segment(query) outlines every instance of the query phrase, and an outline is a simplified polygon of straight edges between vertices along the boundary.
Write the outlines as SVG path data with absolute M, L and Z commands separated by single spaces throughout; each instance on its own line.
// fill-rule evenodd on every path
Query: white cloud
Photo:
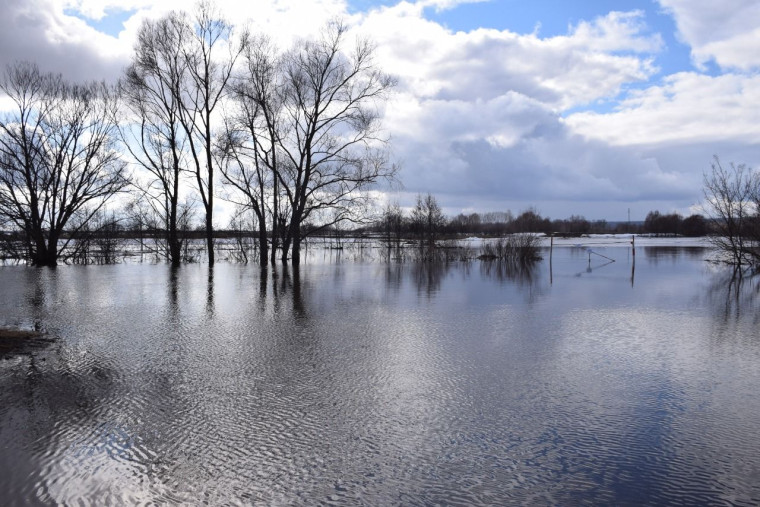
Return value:
M 393 136 L 393 151 L 403 164 L 402 180 L 410 193 L 432 191 L 465 208 L 482 209 L 485 202 L 587 202 L 666 198 L 682 198 L 694 192 L 692 182 L 679 177 L 672 169 L 662 169 L 655 159 L 626 148 L 609 147 L 605 142 L 577 136 L 560 117 L 561 110 L 615 97 L 626 84 L 645 81 L 657 71 L 649 58 L 663 46 L 660 36 L 647 34 L 642 12 L 616 13 L 578 24 L 565 36 L 541 38 L 534 34 L 522 35 L 506 31 L 480 29 L 469 32 L 453 32 L 424 18 L 419 5 L 403 3 L 376 10 L 365 16 L 360 27 L 377 40 L 381 65 L 400 77 L 400 92 L 387 109 L 386 123 Z
M 483 29 L 455 33 L 436 23 L 424 19 L 420 6 L 402 2 L 398 5 L 373 11 L 362 22 L 361 29 L 377 40 L 383 65 L 399 76 L 404 87 L 418 96 L 454 100 L 491 99 L 509 91 L 515 91 L 537 99 L 559 110 L 615 96 L 626 83 L 646 80 L 656 71 L 648 54 L 661 47 L 660 37 L 642 34 L 641 13 L 613 13 L 590 22 L 579 24 L 570 35 L 543 39 L 533 34 L 519 35 L 513 32 Z
M 667 144 L 690 142 L 712 142 L 729 140 L 756 143 L 760 140 L 760 124 L 757 120 L 760 115 L 760 75 L 727 74 L 715 77 L 690 72 L 668 76 L 660 86 L 652 86 L 640 91 L 632 92 L 626 100 L 622 101 L 616 112 L 602 114 L 591 112 L 576 113 L 566 119 L 574 131 L 587 137 L 618 145 Z
M 460 5 L 470 3 L 480 3 L 489 1 L 491 0 L 419 0 L 417 4 L 424 7 L 432 7 L 439 11 L 447 10 L 452 9 Z
M 626 12 L 612 11 L 607 15 L 591 21 L 582 21 L 573 29 L 570 36 L 556 38 L 560 40 L 566 40 L 573 46 L 587 50 L 607 52 L 621 51 L 628 52 L 651 53 L 657 52 L 662 49 L 663 43 L 660 34 L 644 35 L 647 27 L 644 21 L 644 12 L 640 10 Z
M 698 66 L 712 60 L 722 67 L 748 70 L 760 68 L 760 2 L 756 0 L 725 0 L 718 2 L 711 0 L 658 0 L 661 5 L 674 16 L 681 39 L 692 47 L 692 57 Z
M 100 20 L 109 13 L 115 11 L 130 11 L 138 9 L 145 9 L 150 7 L 152 2 L 149 0 L 64 0 L 63 7 L 77 12 L 84 17 L 95 20 Z
M 183 0 L 71 0 L 6 0 L 0 22 L 0 67 L 18 60 L 31 60 L 37 62 L 43 70 L 63 73 L 69 79 L 116 79 L 129 60 L 137 31 L 143 19 L 159 17 L 169 11 L 193 9 L 194 3 Z M 338 16 L 350 19 L 344 0 L 318 0 L 314 1 L 292 0 L 255 0 L 251 1 L 229 0 L 216 0 L 215 4 L 224 17 L 240 25 L 249 25 L 255 30 L 270 33 L 277 42 L 286 45 L 296 37 L 304 37 L 314 33 L 328 20 Z M 84 19 L 101 20 L 107 15 L 120 12 L 134 12 L 124 24 L 124 29 L 116 38 L 100 32 L 88 25 Z

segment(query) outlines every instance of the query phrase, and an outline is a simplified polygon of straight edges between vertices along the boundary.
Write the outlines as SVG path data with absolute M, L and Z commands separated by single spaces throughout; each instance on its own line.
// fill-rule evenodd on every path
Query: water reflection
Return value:
M 631 272 L 630 279 L 631 287 L 634 287 L 635 277 L 635 267 L 636 263 L 635 254 L 632 258 L 631 263 Z
M 282 266 L 188 265 L 173 270 L 167 266 L 60 267 L 54 272 L 22 268 L 0 268 L 2 320 L 19 321 L 36 315 L 58 334 L 54 347 L 0 361 L 0 488 L 6 503 L 78 504 L 410 504 L 639 504 L 752 503 L 760 494 L 754 458 L 760 453 L 759 399 L 758 283 L 726 279 L 696 255 L 664 253 L 669 262 L 648 262 L 658 251 L 640 250 L 639 266 L 622 249 L 606 253 L 617 262 L 588 265 L 588 253 L 556 248 L 550 258 L 528 270 L 498 262 L 398 263 L 351 263 L 344 260 L 337 265 L 305 264 L 296 269 Z
M 289 290 L 292 295 L 292 305 L 295 315 L 300 318 L 305 318 L 307 313 L 302 290 L 301 275 L 300 267 L 297 264 L 290 269 L 287 265 L 283 267 L 283 286 L 286 292 Z
M 666 246 L 645 246 L 644 249 L 645 256 L 648 262 L 655 264 L 662 262 L 668 262 L 673 263 L 684 257 L 694 260 L 702 260 L 707 250 L 703 247 L 688 247 Z
M 539 271 L 536 263 L 520 263 L 501 260 L 489 260 L 480 262 L 480 272 L 483 277 L 497 281 L 502 284 L 507 283 L 515 283 L 520 286 L 530 286 L 536 284 L 539 279 L 538 275 Z
M 167 285 L 169 306 L 172 316 L 176 316 L 178 312 L 179 277 L 180 266 L 173 266 L 169 266 L 169 277 Z
M 0 399 L 4 409 L 0 410 L 0 420 L 5 431 L 14 431 L 12 440 L 3 439 L 3 451 L 0 455 L 0 468 L 3 472 L 2 485 L 4 503 L 9 506 L 21 499 L 48 504 L 54 502 L 53 490 L 56 484 L 78 475 L 77 467 L 81 465 L 90 468 L 94 464 L 92 458 L 109 460 L 118 458 L 116 443 L 105 434 L 94 431 L 90 422 L 100 416 L 114 400 L 114 386 L 119 375 L 113 367 L 90 360 L 69 357 L 59 348 L 47 351 L 43 358 L 32 355 L 20 361 L 11 376 L 3 375 L 3 391 Z
M 404 265 L 397 262 L 388 262 L 383 265 L 383 271 L 386 289 L 393 294 L 397 294 L 401 289 L 404 276 Z
M 206 313 L 208 318 L 211 319 L 214 317 L 214 266 L 208 266 L 207 280 L 206 289 Z
M 40 269 L 30 270 L 25 270 L 25 275 L 31 280 L 29 292 L 27 298 L 30 304 L 38 310 L 44 306 L 49 298 L 48 294 L 54 294 L 57 290 L 57 271 L 55 267 L 45 267 Z
M 723 268 L 713 274 L 708 289 L 708 295 L 715 310 L 715 314 L 724 325 L 741 320 L 745 316 L 751 318 L 753 325 L 760 324 L 760 276 L 744 276 L 729 268 Z
M 444 278 L 456 264 L 445 262 L 415 262 L 411 264 L 411 274 L 413 282 L 419 295 L 423 295 L 429 298 L 433 297 L 440 289 L 441 283 Z

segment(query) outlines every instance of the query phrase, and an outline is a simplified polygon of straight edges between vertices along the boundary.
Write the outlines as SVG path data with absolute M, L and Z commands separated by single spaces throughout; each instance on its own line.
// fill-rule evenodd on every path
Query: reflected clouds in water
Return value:
M 1 267 L 0 307 L 7 322 L 39 317 L 59 336 L 53 347 L 0 361 L 0 466 L 0 490 L 17 503 L 36 498 L 41 503 L 193 503 L 327 504 L 682 503 L 750 503 L 760 495 L 753 459 L 760 451 L 758 384 L 757 280 L 721 280 L 696 253 L 640 249 L 637 267 L 623 248 L 605 252 L 618 261 L 587 271 L 588 253 L 555 247 L 550 272 L 547 259 L 523 271 L 499 262 L 345 262 L 326 264 L 257 267 L 218 263 L 211 272 L 203 265 L 163 266 L 58 267 L 56 271 Z

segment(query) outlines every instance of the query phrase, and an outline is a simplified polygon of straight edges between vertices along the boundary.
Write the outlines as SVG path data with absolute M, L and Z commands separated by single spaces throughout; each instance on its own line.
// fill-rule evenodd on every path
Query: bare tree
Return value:
M 281 101 L 279 90 L 279 60 L 275 48 L 266 37 L 258 37 L 247 40 L 244 53 L 244 70 L 238 75 L 234 89 L 236 116 L 231 114 L 219 147 L 223 155 L 221 169 L 225 182 L 236 190 L 245 202 L 233 201 L 254 211 L 258 225 L 260 263 L 265 266 L 268 257 L 267 224 L 268 215 L 271 219 L 272 240 L 271 261 L 275 260 L 278 238 L 278 225 L 280 214 L 280 195 L 277 174 L 277 151 L 279 116 Z
M 244 127 L 226 122 L 226 133 L 218 140 L 219 166 L 225 183 L 234 190 L 225 199 L 235 204 L 239 214 L 246 210 L 253 211 L 258 232 L 259 263 L 263 266 L 267 265 L 267 255 L 268 249 L 266 212 L 265 203 L 268 193 L 268 171 L 249 143 L 246 143 Z
M 160 217 L 165 235 L 166 252 L 162 252 L 173 265 L 179 265 L 182 258 L 182 247 L 178 226 L 181 178 L 186 169 L 185 148 L 187 137 L 180 121 L 180 90 L 187 73 L 183 49 L 185 33 L 184 21 L 180 15 L 172 13 L 156 21 L 145 20 L 139 30 L 133 60 L 119 84 L 119 91 L 128 112 L 127 117 L 123 119 L 120 130 L 124 144 L 134 160 L 144 169 L 149 178 L 147 182 L 134 181 L 142 198 L 147 199 L 156 214 Z
M 725 168 L 716 156 L 710 173 L 704 175 L 704 192 L 705 202 L 703 206 L 707 215 L 712 219 L 715 234 L 711 236 L 712 242 L 719 250 L 727 255 L 727 261 L 740 270 L 744 267 L 757 267 L 760 263 L 760 175 L 745 165 L 731 165 Z
M 402 211 L 398 203 L 388 204 L 383 210 L 380 223 L 381 230 L 385 241 L 389 249 L 394 246 L 398 249 L 400 246 L 404 223 L 404 219 Z
M 412 210 L 411 221 L 413 232 L 418 235 L 421 241 L 420 246 L 423 240 L 430 246 L 434 246 L 436 238 L 446 223 L 446 219 L 434 196 L 429 193 L 425 196 L 417 194 L 417 201 L 415 206 Z
M 344 52 L 347 27 L 335 21 L 327 26 L 318 40 L 303 41 L 285 55 L 283 62 L 283 100 L 278 140 L 281 156 L 277 164 L 277 175 L 290 207 L 290 218 L 282 250 L 282 260 L 286 261 L 290 248 L 293 264 L 299 264 L 301 240 L 308 234 L 347 220 L 357 220 L 362 207 L 368 202 L 367 190 L 381 179 L 393 176 L 395 169 L 389 162 L 384 148 L 387 141 L 380 134 L 380 113 L 378 108 L 395 81 L 377 68 L 373 59 L 374 49 L 368 40 L 357 40 L 351 52 Z M 319 215 L 319 225 L 308 230 L 301 226 L 308 222 L 316 223 Z
M 230 258 L 239 262 L 248 264 L 248 252 L 257 250 L 257 244 L 250 239 L 247 235 L 248 231 L 252 230 L 255 225 L 250 214 L 250 209 L 246 206 L 237 206 L 235 209 L 228 225 L 228 230 L 232 232 L 234 236 L 234 244 L 235 248 L 231 249 L 229 253 Z M 267 266 L 265 258 L 263 266 Z
M 213 220 L 215 159 L 213 146 L 214 135 L 212 123 L 214 112 L 228 93 L 234 66 L 244 47 L 244 43 L 235 44 L 232 37 L 232 26 L 221 18 L 209 2 L 201 1 L 197 7 L 193 20 L 185 19 L 185 26 L 182 49 L 188 77 L 182 80 L 179 98 L 179 119 L 187 135 L 193 170 L 205 212 L 205 224 L 209 266 L 214 264 Z
M 0 84 L 0 88 L 14 104 L 14 110 L 0 118 L 0 215 L 23 233 L 22 240 L 27 257 L 33 265 L 55 265 L 78 229 L 86 225 L 104 204 L 127 184 L 125 166 L 115 148 L 116 128 L 115 124 L 116 96 L 102 82 L 79 85 L 68 84 L 58 75 L 41 73 L 36 65 L 29 63 L 18 63 L 8 67 Z M 73 229 L 65 231 L 70 223 Z

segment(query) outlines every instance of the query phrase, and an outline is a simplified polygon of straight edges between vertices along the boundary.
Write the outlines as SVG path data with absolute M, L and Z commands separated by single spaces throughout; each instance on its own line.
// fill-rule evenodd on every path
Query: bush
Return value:
M 502 260 L 515 263 L 531 263 L 541 259 L 539 252 L 540 240 L 538 236 L 532 234 L 523 233 L 519 234 L 513 234 L 499 239 L 494 242 L 487 242 L 481 248 L 479 258 L 483 260 Z

